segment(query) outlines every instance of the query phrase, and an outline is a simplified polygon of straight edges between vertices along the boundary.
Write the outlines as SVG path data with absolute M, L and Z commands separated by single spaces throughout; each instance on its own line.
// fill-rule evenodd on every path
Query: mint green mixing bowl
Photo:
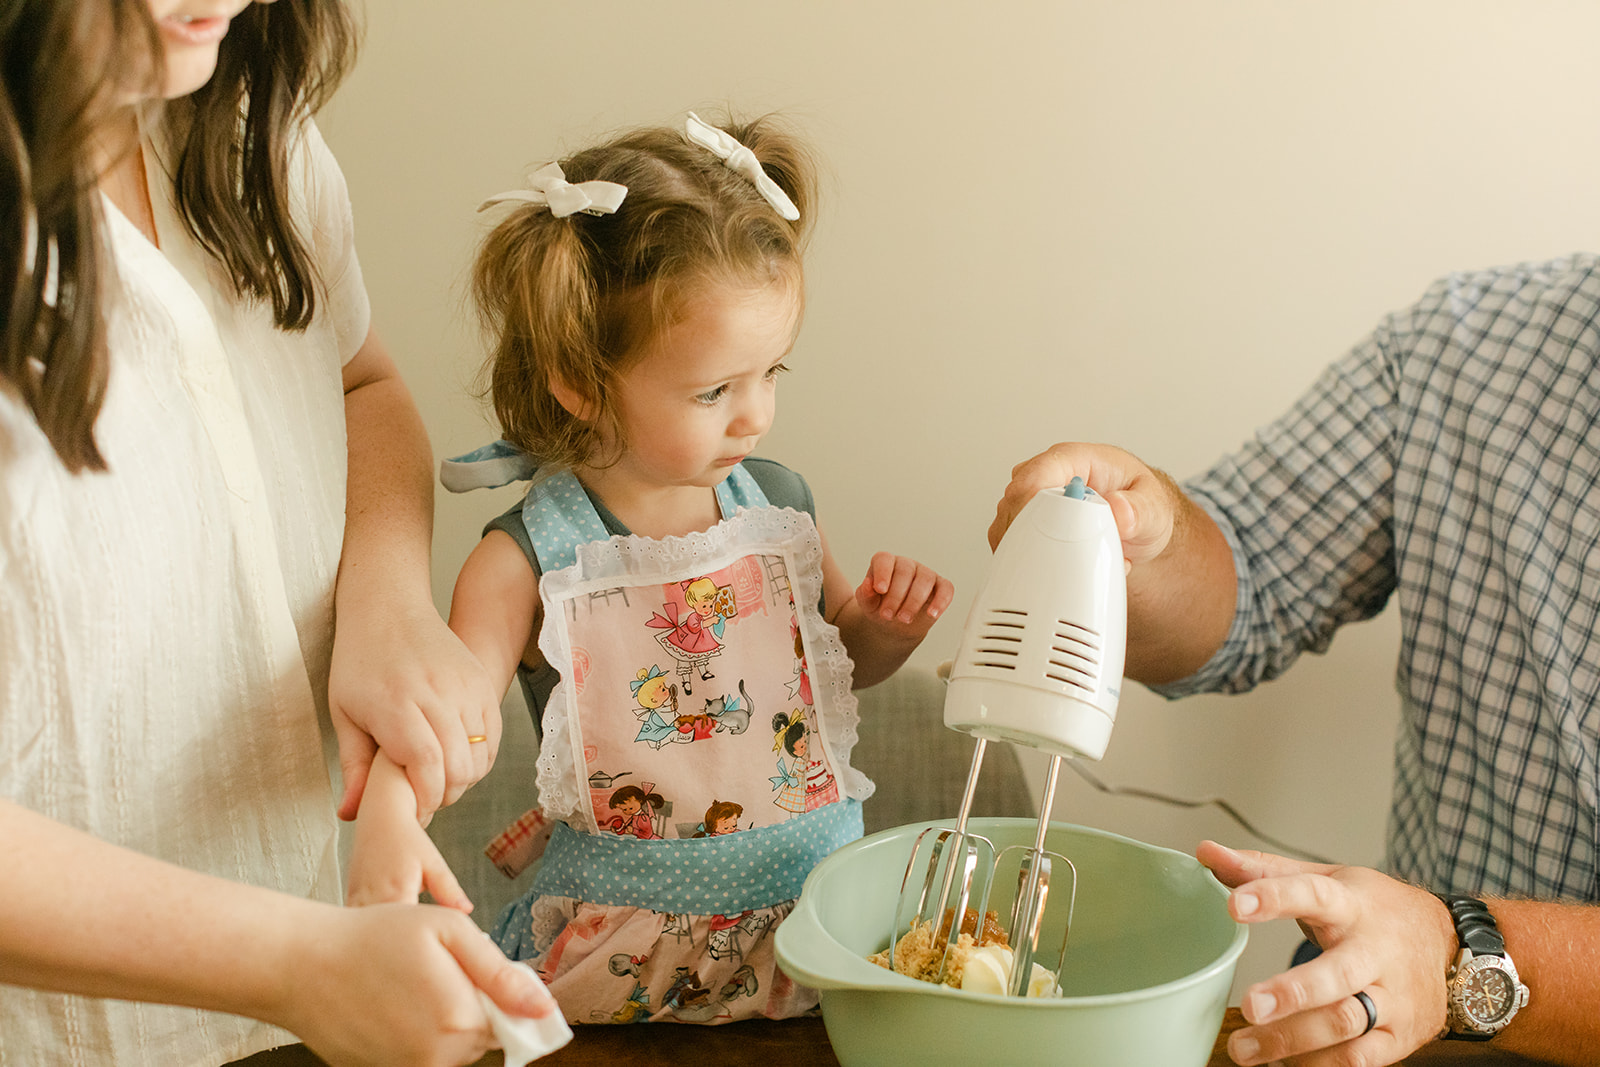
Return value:
M 1070 858 L 1078 873 L 1076 907 L 1061 977 L 1064 998 L 1040 1000 L 967 993 L 906 978 L 868 962 L 865 957 L 886 947 L 902 876 L 917 834 L 932 823 L 887 829 L 827 855 L 806 880 L 799 902 L 776 934 L 776 958 L 792 979 L 820 990 L 823 1020 L 841 1067 L 958 1064 L 963 1066 L 1071 1064 L 1087 1067 L 1205 1067 L 1220 1029 L 1233 976 L 1248 935 L 1226 912 L 1227 891 L 1191 856 L 1093 829 L 1054 823 L 1046 847 Z M 1032 843 L 1036 823 L 1020 819 L 972 819 L 971 830 L 992 840 L 997 848 Z M 1060 943 L 1060 923 L 1041 934 L 1041 951 Z

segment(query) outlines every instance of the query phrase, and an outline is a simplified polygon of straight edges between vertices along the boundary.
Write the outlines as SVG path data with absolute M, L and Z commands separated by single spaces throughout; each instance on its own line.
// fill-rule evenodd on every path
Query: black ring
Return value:
M 1361 1032 L 1361 1036 L 1369 1033 L 1377 1025 L 1377 1012 L 1373 1001 L 1365 991 L 1359 991 L 1353 994 L 1366 1012 L 1366 1026 Z

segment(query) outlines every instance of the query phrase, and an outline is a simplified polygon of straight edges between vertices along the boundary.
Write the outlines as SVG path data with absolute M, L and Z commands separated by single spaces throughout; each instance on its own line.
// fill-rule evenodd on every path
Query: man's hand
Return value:
M 1437 1036 L 1446 1025 L 1445 976 L 1456 946 L 1456 936 L 1447 909 L 1431 893 L 1368 868 L 1312 864 L 1254 851 L 1235 851 L 1209 841 L 1200 846 L 1196 855 L 1232 892 L 1228 907 L 1236 921 L 1247 923 L 1293 918 L 1324 951 L 1315 959 L 1246 989 L 1240 1006 L 1249 1025 L 1229 1037 L 1229 1054 L 1241 1066 L 1286 1060 L 1300 1067 L 1330 1067 L 1352 1063 L 1392 1064 Z M 1364 991 L 1375 1007 L 1377 1024 L 1367 1032 L 1367 1011 L 1354 994 Z
M 1065 486 L 1077 476 L 1110 504 L 1122 541 L 1125 560 L 1128 567 L 1157 558 L 1170 542 L 1182 511 L 1183 495 L 1166 475 L 1155 470 L 1128 452 L 1112 446 L 1080 443 L 1060 443 L 1013 468 L 1012 479 L 998 505 L 987 538 L 994 549 L 1018 513 L 1042 489 Z

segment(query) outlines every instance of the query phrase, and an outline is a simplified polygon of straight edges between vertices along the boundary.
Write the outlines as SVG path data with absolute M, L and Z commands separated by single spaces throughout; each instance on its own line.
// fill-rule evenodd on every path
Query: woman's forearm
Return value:
M 7 801 L 0 801 L 0 839 L 6 843 L 7 861 L 0 870 L 0 982 L 61 992 L 183 1005 L 275 1020 L 279 1015 L 293 967 L 289 965 L 296 934 L 327 906 L 189 871 L 107 843 Z
M 348 462 L 346 524 L 337 593 L 342 608 L 348 602 L 360 605 L 400 596 L 431 604 L 429 583 L 432 524 L 432 454 L 426 431 L 412 398 L 378 337 L 372 333 L 345 371 Z

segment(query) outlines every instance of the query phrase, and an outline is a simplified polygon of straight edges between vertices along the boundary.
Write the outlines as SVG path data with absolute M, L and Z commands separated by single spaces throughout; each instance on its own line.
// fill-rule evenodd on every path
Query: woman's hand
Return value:
M 417 799 L 417 816 L 424 819 L 440 807 L 452 803 L 491 768 L 501 735 L 499 697 L 485 669 L 428 603 L 415 605 L 394 605 L 356 615 L 341 613 L 335 640 L 329 690 L 330 711 L 338 739 L 345 791 L 339 810 L 340 818 L 352 819 L 358 809 L 373 757 L 379 747 L 405 771 Z
M 432 516 L 432 459 L 427 434 L 413 401 L 376 330 L 370 330 L 361 348 L 343 367 L 348 469 L 345 534 L 336 589 L 336 625 L 329 688 L 330 710 L 338 738 L 345 791 L 339 810 L 341 819 L 355 817 L 375 750 L 380 745 L 410 778 L 421 818 L 454 801 L 491 767 L 500 735 L 499 696 L 480 662 L 445 625 L 432 604 L 429 575 Z
M 317 908 L 318 920 L 302 925 L 284 967 L 281 1000 L 260 1015 L 289 1029 L 333 1067 L 393 1067 L 399 1065 L 446 1067 L 473 1063 L 494 1045 L 491 1029 L 475 990 L 481 990 L 510 1015 L 540 1017 L 558 1009 L 548 993 L 531 981 L 468 919 L 456 911 L 426 906 L 392 904 L 350 909 Z
M 1393 1063 L 1436 1037 L 1446 1025 L 1445 977 L 1456 948 L 1456 935 L 1446 908 L 1431 893 L 1368 868 L 1312 864 L 1254 851 L 1236 851 L 1209 841 L 1200 846 L 1196 855 L 1232 892 L 1228 906 L 1235 920 L 1246 923 L 1292 918 L 1323 950 L 1319 957 L 1247 989 L 1240 1005 L 1249 1025 L 1229 1037 L 1229 1054 L 1241 1066 L 1282 1060 L 1300 1067 Z M 1376 1025 L 1366 1033 L 1368 1015 L 1357 994 L 1365 991 L 1376 1010 Z

